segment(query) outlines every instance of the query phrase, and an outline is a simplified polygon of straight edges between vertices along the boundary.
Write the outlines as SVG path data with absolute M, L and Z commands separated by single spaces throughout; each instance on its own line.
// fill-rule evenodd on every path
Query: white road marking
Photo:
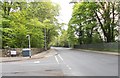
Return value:
M 40 63 L 40 61 L 34 61 L 34 63 Z
M 63 59 L 59 53 L 58 56 L 63 62 L 64 62 Z M 60 64 L 56 55 L 55 58 L 58 64 Z M 70 70 L 71 70 L 71 67 L 68 65 L 65 66 Z M 57 54 L 56 52 L 55 54 Z M 66 63 L 64 63 L 64 64 L 65 64 Z
M 55 55 L 59 54 L 57 53 L 56 51 Z
M 67 68 L 71 70 L 71 67 L 68 65 L 65 66 L 69 67 Z
M 58 64 L 60 64 L 56 56 L 55 57 L 55 58 Z
M 61 54 L 58 54 L 59 58 L 63 61 L 63 58 L 59 55 Z
M 59 58 L 64 62 L 62 57 L 61 58 L 60 54 L 58 54 Z M 71 70 L 71 67 L 68 65 L 65 66 L 70 70 Z M 65 64 L 66 63 L 64 63 L 64 64 Z

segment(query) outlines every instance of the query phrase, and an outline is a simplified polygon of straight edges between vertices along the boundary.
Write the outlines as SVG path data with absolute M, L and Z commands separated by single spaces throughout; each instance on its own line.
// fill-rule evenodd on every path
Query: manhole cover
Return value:
M 17 71 L 19 72 L 10 72 L 10 74 L 22 74 L 26 72 L 21 72 Z
M 14 72 L 11 74 L 17 74 L 22 72 Z
M 52 70 L 44 70 L 47 71 L 54 71 Z
M 15 74 L 24 73 L 26 72 L 2 72 L 2 74 Z

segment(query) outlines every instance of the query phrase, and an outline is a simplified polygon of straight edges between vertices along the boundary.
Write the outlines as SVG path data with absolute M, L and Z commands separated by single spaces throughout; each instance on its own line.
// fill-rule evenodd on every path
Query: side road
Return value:
M 99 51 L 91 50 L 79 49 L 72 49 L 74 50 L 78 50 L 84 52 L 90 52 L 103 54 L 107 54 L 119 56 L 120 54 L 120 53 L 116 52 L 112 52 L 104 51 Z
M 34 55 L 33 54 L 31 58 L 27 57 L 0 57 L 0 63 L 5 62 L 12 62 L 25 60 L 37 59 L 40 58 L 38 59 L 43 58 L 45 58 L 43 57 L 51 51 L 51 48 L 50 50 L 44 51 L 40 53 Z

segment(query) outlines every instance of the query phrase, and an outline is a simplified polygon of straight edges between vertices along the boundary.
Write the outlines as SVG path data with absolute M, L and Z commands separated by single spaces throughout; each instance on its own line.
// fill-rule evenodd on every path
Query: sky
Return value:
M 53 0 L 51 1 L 59 4 L 61 8 L 60 13 L 60 17 L 59 15 L 58 19 L 60 23 L 64 23 L 68 24 L 68 23 L 70 19 L 72 14 L 72 10 L 73 4 L 69 4 L 70 0 Z M 68 28 L 68 27 L 67 25 L 62 28 L 66 29 Z

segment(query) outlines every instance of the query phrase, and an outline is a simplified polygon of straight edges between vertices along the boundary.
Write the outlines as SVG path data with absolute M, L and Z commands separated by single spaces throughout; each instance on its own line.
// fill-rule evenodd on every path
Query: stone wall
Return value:
M 7 50 L 9 49 L 0 49 L 0 57 L 9 57 L 10 55 L 10 51 L 12 50 L 16 50 L 17 54 L 17 56 L 22 56 L 22 49 L 24 48 L 10 48 L 12 49 Z M 44 48 L 31 48 L 31 53 L 32 55 L 43 52 L 44 50 L 45 52 Z

